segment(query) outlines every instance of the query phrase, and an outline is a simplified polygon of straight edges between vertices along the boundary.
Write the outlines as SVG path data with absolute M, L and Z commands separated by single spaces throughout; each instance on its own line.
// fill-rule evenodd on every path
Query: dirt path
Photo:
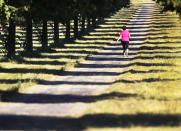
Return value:
M 96 55 L 89 57 L 86 61 L 82 62 L 79 66 L 69 71 L 66 71 L 62 76 L 58 76 L 52 80 L 46 81 L 42 81 L 41 84 L 27 89 L 25 93 L 19 94 L 13 99 L 6 99 L 0 106 L 0 129 L 41 129 L 43 125 L 49 129 L 52 129 L 50 125 L 46 121 L 49 117 L 58 119 L 59 118 L 80 114 L 85 111 L 88 104 L 94 101 L 96 96 L 98 95 L 110 86 L 120 74 L 121 70 L 126 67 L 129 66 L 129 62 L 134 58 L 139 49 L 139 47 L 144 41 L 149 28 L 149 25 L 153 8 L 153 4 L 145 3 L 137 12 L 134 17 L 129 24 L 128 27 L 131 33 L 132 39 L 130 46 L 130 54 L 128 58 L 124 58 L 122 55 L 122 46 L 119 44 L 112 43 L 103 50 Z M 45 117 L 45 120 L 35 118 Z

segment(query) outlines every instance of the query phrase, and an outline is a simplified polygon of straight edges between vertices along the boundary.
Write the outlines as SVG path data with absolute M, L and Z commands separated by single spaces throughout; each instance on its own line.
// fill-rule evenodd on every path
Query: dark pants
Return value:
M 129 41 L 122 41 L 123 50 L 125 51 L 125 50 L 129 48 Z

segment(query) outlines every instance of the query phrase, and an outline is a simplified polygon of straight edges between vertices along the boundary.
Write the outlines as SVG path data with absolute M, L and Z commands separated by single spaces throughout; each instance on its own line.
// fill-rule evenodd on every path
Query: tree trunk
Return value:
M 56 20 L 54 20 L 54 43 L 58 43 L 59 41 L 59 22 Z
M 85 29 L 85 17 L 82 17 L 82 22 L 81 27 L 81 31 L 84 31 Z
M 9 58 L 13 58 L 15 55 L 15 39 L 16 27 L 14 22 L 15 21 L 10 18 L 9 20 L 9 24 L 8 33 L 9 31 L 7 46 L 7 57 Z
M 91 24 L 90 18 L 88 18 L 87 21 L 87 28 L 89 28 Z
M 45 20 L 43 20 L 43 24 L 42 35 L 42 47 L 45 48 L 48 46 L 48 38 L 47 25 L 47 21 Z
M 78 37 L 78 16 L 75 16 L 74 19 L 74 39 L 77 39 Z
M 104 18 L 103 17 L 99 17 L 98 21 L 100 22 L 98 23 L 102 23 L 104 20 Z
M 32 33 L 32 19 L 29 17 L 27 17 L 26 20 L 26 38 L 27 44 L 26 42 L 25 50 L 29 52 L 32 52 L 33 48 L 32 35 L 33 31 Z
M 68 18 L 66 21 L 66 39 L 69 40 L 70 38 L 70 20 Z
M 95 27 L 96 27 L 96 18 L 92 18 L 92 26 Z

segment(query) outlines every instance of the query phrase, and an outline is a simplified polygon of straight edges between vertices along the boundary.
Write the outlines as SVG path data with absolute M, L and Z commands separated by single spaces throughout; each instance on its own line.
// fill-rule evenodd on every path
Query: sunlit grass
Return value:
M 117 95 L 100 100 L 98 100 L 92 108 L 87 111 L 87 114 L 95 115 L 104 114 L 109 114 L 116 115 L 119 120 L 120 117 L 120 122 L 111 117 L 108 117 L 114 126 L 110 127 L 105 125 L 105 127 L 101 126 L 100 128 L 87 128 L 87 130 L 92 131 L 100 130 L 109 131 L 116 131 L 120 130 L 127 131 L 127 130 L 132 131 L 132 130 L 137 131 L 177 131 L 181 130 L 181 87 L 181 36 L 181 24 L 179 18 L 179 16 L 174 13 L 168 13 L 161 14 L 162 17 L 156 15 L 160 15 L 159 12 L 155 12 L 152 22 L 151 29 L 145 44 L 141 46 L 139 53 L 127 68 L 122 71 L 123 75 L 121 75 L 109 89 L 105 94 L 110 94 L 115 93 L 120 95 Z M 165 119 L 170 118 L 170 120 L 165 120 L 165 124 L 154 124 L 153 125 L 154 121 L 160 122 L 164 119 L 159 119 L 159 115 L 165 116 Z M 148 119 L 146 127 L 142 121 L 147 120 Z M 124 122 L 124 115 L 128 115 L 129 119 L 128 117 Z M 153 115 L 158 119 L 153 120 Z M 129 125 L 125 126 L 122 122 L 123 122 Z M 178 118 L 178 121 L 173 121 Z M 144 114 L 143 116 L 138 114 Z M 170 117 L 176 117 L 173 119 Z M 133 122 L 133 118 L 136 118 Z M 97 124 L 93 122 L 95 125 Z M 171 125 L 168 123 L 172 123 Z
M 113 41 L 113 40 L 118 34 L 121 29 L 122 25 L 126 24 L 135 12 L 139 5 L 131 5 L 131 8 L 124 8 L 119 11 L 115 14 L 104 20 L 104 23 L 102 23 L 96 28 L 89 32 L 91 34 L 82 34 L 82 39 L 78 39 L 73 42 L 65 42 L 61 40 L 59 44 L 64 44 L 65 48 L 52 47 L 53 51 L 47 52 L 37 52 L 38 55 L 34 55 L 30 54 L 23 57 L 17 57 L 17 60 L 6 60 L 2 59 L 0 65 L 0 91 L 4 91 L 11 90 L 15 88 L 25 88 L 38 83 L 39 80 L 45 80 L 53 78 L 56 75 L 61 75 L 62 71 L 73 67 L 81 61 L 83 61 L 86 57 L 95 53 L 99 51 Z M 16 46 L 18 54 L 19 52 L 23 51 L 23 42 L 25 38 L 25 31 L 18 27 L 17 28 L 17 41 L 21 44 L 17 44 Z M 41 44 L 38 39 L 37 30 L 41 30 L 41 27 L 37 29 L 33 27 L 34 34 L 33 35 L 33 41 L 35 49 L 40 48 Z M 52 31 L 51 22 L 48 26 L 49 38 L 49 45 L 51 46 L 52 41 L 53 37 L 53 33 L 50 34 L 51 29 Z M 60 25 L 60 38 L 64 38 L 65 27 L 62 25 Z M 124 13 L 127 12 L 127 15 Z M 72 28 L 71 31 L 72 34 Z

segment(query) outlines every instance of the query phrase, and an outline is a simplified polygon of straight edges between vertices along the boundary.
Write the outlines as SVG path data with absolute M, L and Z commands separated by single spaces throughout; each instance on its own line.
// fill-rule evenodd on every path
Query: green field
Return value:
M 121 75 L 109 89 L 109 90 L 100 96 L 105 96 L 97 100 L 82 118 L 87 118 L 83 125 L 88 125 L 86 130 L 91 131 L 97 131 L 95 130 L 104 131 L 128 131 L 126 130 L 133 131 L 180 131 L 181 129 L 181 69 L 181 23 L 179 17 L 176 13 L 169 12 L 161 14 L 159 8 L 156 8 L 153 16 L 151 28 L 145 42 L 141 47 L 138 54 L 128 67 L 122 71 L 123 75 Z
M 68 42 L 62 41 L 56 45 L 64 44 L 65 46 L 64 48 L 54 47 L 51 44 L 51 40 L 49 44 L 52 50 L 47 49 L 47 52 L 37 53 L 33 54 L 29 54 L 24 57 L 17 56 L 16 59 L 8 60 L 1 57 L 0 64 L 0 94 L 5 93 L 20 91 L 26 88 L 39 83 L 39 81 L 53 78 L 54 76 L 59 75 L 65 70 L 72 68 L 81 61 L 85 60 L 89 56 L 96 53 L 112 42 L 113 42 L 114 38 L 118 36 L 119 32 L 121 29 L 122 25 L 126 24 L 132 17 L 132 16 L 140 5 L 131 5 L 131 8 L 124 8 L 120 10 L 122 11 L 117 12 L 108 18 L 105 19 L 103 23 L 99 24 L 97 28 L 91 30 L 84 35 L 83 34 L 81 39 L 78 39 L 72 42 Z M 34 38 L 34 47 L 40 47 L 42 43 L 38 43 L 37 38 Z M 23 39 L 23 35 L 18 32 L 24 32 L 18 27 L 17 31 L 17 35 Z M 21 51 L 22 49 L 20 45 L 17 45 L 17 51 Z M 127 15 L 124 15 L 126 11 Z M 65 28 L 61 26 L 60 28 Z
M 80 116 L 64 118 L 59 119 L 66 125 L 60 125 L 66 129 L 92 131 L 164 131 L 181 131 L 181 57 L 181 21 L 179 16 L 174 12 L 169 12 L 161 13 L 160 7 L 156 6 L 154 11 L 151 26 L 144 44 L 142 44 L 136 56 L 127 66 L 127 67 L 121 70 L 121 74 L 110 87 L 110 88 L 103 93 L 97 96 L 91 96 L 94 100 L 94 102 L 90 103 L 87 111 Z M 19 92 L 23 92 L 25 89 L 37 84 L 42 80 L 53 79 L 56 75 L 61 75 L 64 71 L 68 70 L 83 61 L 88 57 L 98 52 L 108 45 L 114 42 L 114 38 L 117 37 L 122 26 L 129 22 L 133 15 L 137 10 L 142 2 L 149 2 L 146 0 L 131 0 L 135 4 L 131 4 L 130 8 L 124 8 L 115 14 L 104 20 L 104 23 L 99 24 L 97 28 L 93 29 L 81 38 L 71 42 L 62 41 L 65 45 L 65 47 L 55 47 L 50 44 L 51 50 L 47 50 L 47 52 L 36 53 L 10 60 L 3 58 L 1 53 L 0 68 L 0 99 L 3 95 L 6 97 L 12 93 Z M 41 43 L 36 43 L 36 47 L 40 47 Z M 59 118 L 52 118 L 53 119 L 58 121 Z M 23 50 L 18 46 L 19 50 Z

